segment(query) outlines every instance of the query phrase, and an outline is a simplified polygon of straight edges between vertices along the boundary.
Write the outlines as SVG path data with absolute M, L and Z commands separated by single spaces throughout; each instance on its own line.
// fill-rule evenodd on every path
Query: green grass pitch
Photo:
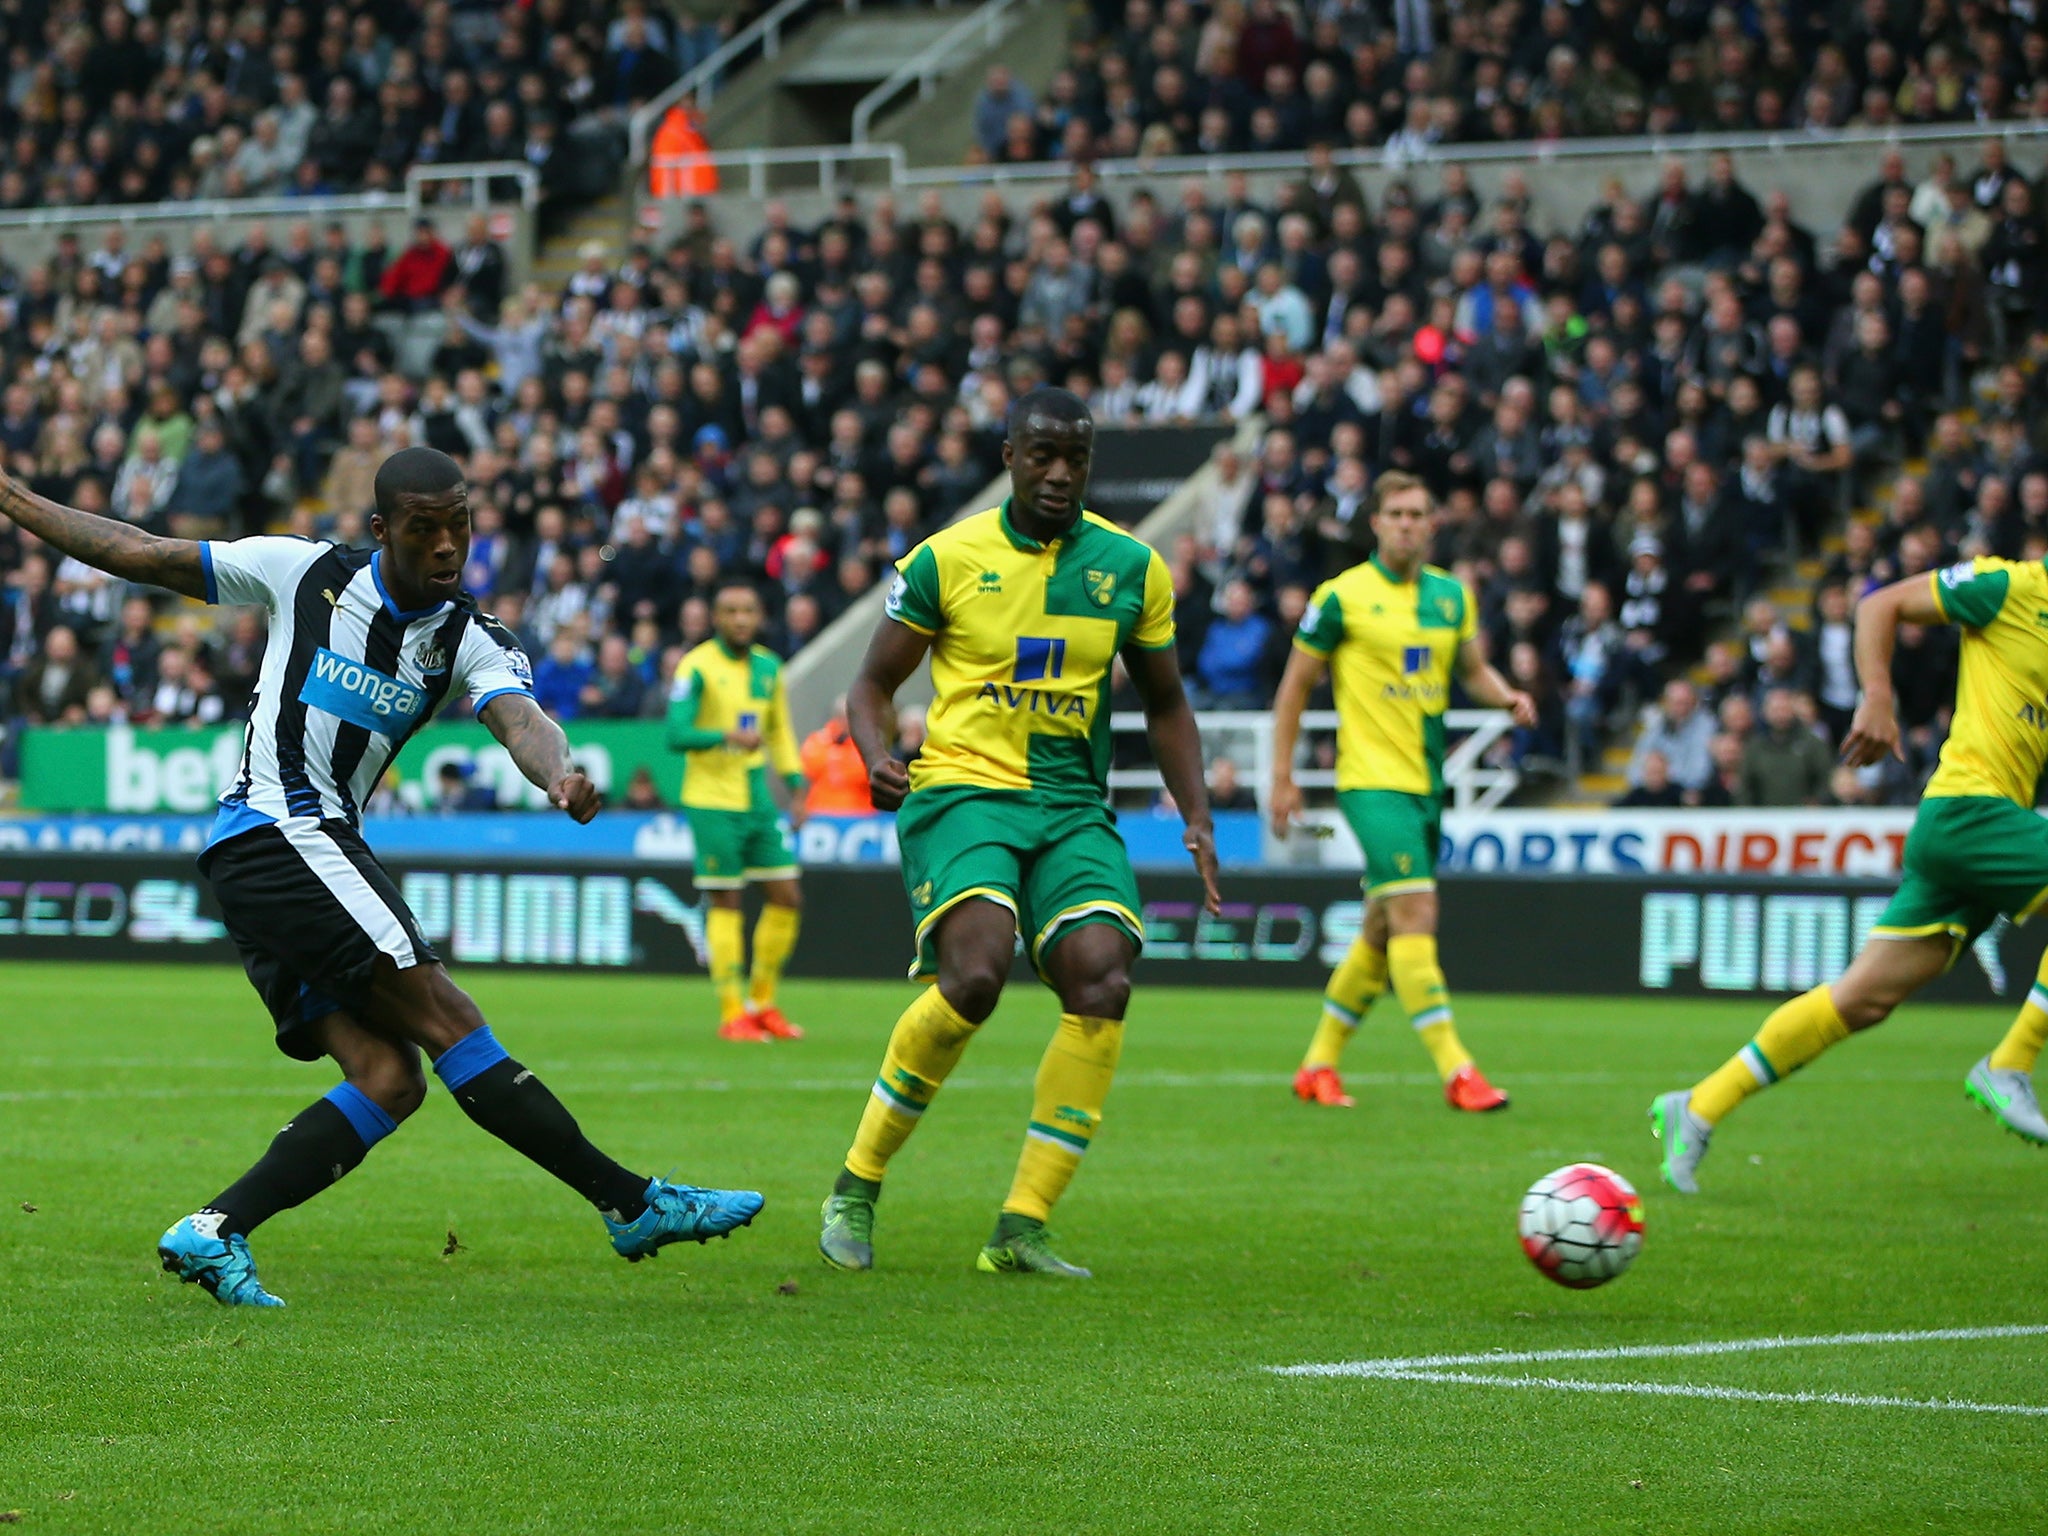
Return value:
M 1008 1182 L 1053 1004 L 1017 986 L 893 1169 L 871 1275 L 828 1273 L 815 1255 L 816 1216 L 907 988 L 813 983 L 788 989 L 808 1041 L 774 1048 L 716 1043 L 701 981 L 475 974 L 467 978 L 512 1051 L 550 1080 L 601 1144 L 641 1169 L 764 1190 L 769 1206 L 752 1231 L 630 1268 L 612 1257 L 588 1208 L 469 1124 L 441 1094 L 340 1188 L 261 1230 L 254 1249 L 284 1313 L 229 1312 L 155 1269 L 155 1234 L 230 1179 L 329 1078 L 275 1054 L 255 998 L 231 971 L 10 965 L 0 988 L 0 1510 L 25 1532 L 1322 1531 L 2012 1531 L 2048 1529 L 2048 1419 L 2003 1413 L 1270 1375 L 1269 1365 L 1492 1350 L 1542 1350 L 2042 1322 L 2048 1164 L 1963 1101 L 1961 1075 L 2003 1028 L 2004 1010 L 1915 1008 L 1747 1108 L 1724 1129 L 1694 1202 L 1658 1185 L 1645 1105 L 1725 1057 L 1761 1016 L 1755 1004 L 1464 996 L 1460 1025 L 1515 1105 L 1505 1116 L 1453 1116 L 1392 1007 L 1371 1018 L 1346 1063 L 1360 1106 L 1346 1114 L 1295 1104 L 1285 1086 L 1315 1012 L 1312 996 L 1143 987 L 1102 1137 L 1055 1222 L 1066 1252 L 1099 1272 L 1088 1286 L 980 1276 L 970 1266 Z M 2048 1337 L 1521 1366 L 1525 1376 L 2048 1405 Z M 1538 1175 L 1578 1157 L 1615 1165 L 1645 1193 L 1648 1241 L 1634 1271 L 1599 1292 L 1566 1293 L 1536 1275 L 1513 1240 L 1516 1199 Z

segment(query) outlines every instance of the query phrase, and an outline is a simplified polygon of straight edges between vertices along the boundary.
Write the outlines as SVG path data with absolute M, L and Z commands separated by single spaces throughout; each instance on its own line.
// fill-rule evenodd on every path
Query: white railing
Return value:
M 782 0 L 738 33 L 633 114 L 628 125 L 630 166 L 636 171 L 645 166 L 652 134 L 670 108 L 687 97 L 693 98 L 700 112 L 709 109 L 726 69 L 758 43 L 763 58 L 774 59 L 779 55 L 785 26 L 824 0 Z M 852 13 L 859 10 L 859 0 L 836 0 L 843 12 Z
M 1947 124 L 1905 128 L 1847 129 L 1820 135 L 1803 132 L 1698 134 L 1666 137 L 1596 138 L 1506 144 L 1452 143 L 1438 146 L 1421 159 L 1389 155 L 1383 150 L 1339 150 L 1333 157 L 1337 165 L 1355 170 L 1402 169 L 1415 164 L 1540 165 L 1613 157 L 1651 163 L 1660 157 L 1714 153 L 1788 155 L 1817 148 L 1867 145 L 1873 149 L 1978 142 L 1994 136 L 2013 144 L 2048 141 L 2048 124 L 2017 121 L 1985 124 Z M 1230 172 L 1298 172 L 1304 163 L 1301 154 L 1246 153 L 1102 160 L 1095 165 L 1103 179 L 1215 177 Z M 1072 167 L 1063 161 L 967 166 L 910 167 L 906 160 L 891 160 L 891 189 L 1064 181 Z M 786 165 L 844 155 L 847 145 L 814 145 L 777 150 Z M 636 136 L 634 164 L 644 166 L 644 140 Z M 856 144 L 869 124 L 856 116 Z
M 467 181 L 470 185 L 469 206 L 481 210 L 489 205 L 489 183 L 510 179 L 520 183 L 520 203 L 530 211 L 538 205 L 540 182 L 538 170 L 523 161 L 414 166 L 407 173 L 405 191 L 344 194 L 314 198 L 265 198 L 170 201 L 154 203 L 33 209 L 0 213 L 0 230 L 54 230 L 161 223 L 202 224 L 225 222 L 257 222 L 278 218 L 315 219 L 354 214 L 404 213 L 415 216 L 428 207 L 450 208 L 447 202 L 426 203 L 421 189 L 430 182 Z
M 964 48 L 993 49 L 1005 36 L 1007 13 L 1021 4 L 1037 4 L 1039 0 L 989 0 L 906 62 L 859 101 L 852 115 L 850 137 L 855 145 L 866 144 L 874 117 L 914 83 L 920 99 L 927 98 Z
M 524 161 L 498 161 L 492 162 L 416 165 L 407 172 L 406 197 L 409 211 L 416 213 L 426 204 L 421 189 L 429 183 L 468 182 L 468 207 L 481 212 L 492 204 L 489 191 L 491 182 L 510 179 L 519 183 L 521 204 L 530 212 L 539 208 L 541 179 L 538 169 Z M 454 205 L 438 198 L 432 206 L 444 208 Z
M 1486 754 L 1513 726 L 1506 711 L 1483 709 L 1452 709 L 1442 717 L 1447 733 L 1458 738 L 1446 756 L 1443 771 L 1449 805 L 1460 810 L 1489 810 L 1502 804 L 1520 784 L 1520 773 L 1512 766 L 1495 767 L 1485 761 Z M 1208 757 L 1229 756 L 1238 763 L 1259 802 L 1262 818 L 1273 765 L 1273 716 L 1261 711 L 1198 711 L 1196 716 Z M 1117 790 L 1159 791 L 1165 784 L 1156 766 L 1112 769 L 1107 780 L 1113 796 Z M 1334 711 L 1306 711 L 1301 718 L 1301 742 L 1304 748 L 1311 737 L 1335 733 L 1339 719 Z M 1335 790 L 1335 770 L 1297 766 L 1293 779 L 1303 790 Z M 1117 712 L 1110 717 L 1111 737 L 1145 734 L 1145 716 L 1139 712 Z
M 716 171 L 719 191 L 738 194 L 742 189 L 728 180 L 727 170 L 744 172 L 745 195 L 759 199 L 790 189 L 769 184 L 769 171 L 777 166 L 803 166 L 815 169 L 815 189 L 829 197 L 849 183 L 843 173 L 851 165 L 878 164 L 885 168 L 888 185 L 900 185 L 905 168 L 905 151 L 896 143 L 787 149 L 753 148 L 698 154 L 651 157 L 650 171 L 691 171 L 708 165 Z M 695 198 L 704 194 L 679 192 L 675 196 Z M 681 186 L 684 180 L 679 176 L 673 184 Z

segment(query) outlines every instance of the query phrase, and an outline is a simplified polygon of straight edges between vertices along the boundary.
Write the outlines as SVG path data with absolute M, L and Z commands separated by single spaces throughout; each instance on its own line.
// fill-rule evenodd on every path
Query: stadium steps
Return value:
M 1813 591 L 1832 559 L 1846 547 L 1840 525 L 1823 534 L 1821 556 L 1802 558 L 1781 570 L 1782 579 L 1761 592 L 1780 608 L 1788 628 L 1803 632 L 1811 630 Z M 1581 773 L 1576 782 L 1566 787 L 1554 803 L 1569 807 L 1603 807 L 1627 791 L 1626 771 L 1641 727 L 1640 720 L 1602 750 L 1598 770 Z M 1843 522 L 1881 523 L 1892 492 L 1889 481 L 1875 489 L 1869 505 L 1855 508 Z M 1740 632 L 1740 613 L 1708 637 L 1709 641 L 1733 638 Z M 1897 473 L 1925 476 L 1925 460 L 1914 460 L 1901 465 Z M 1698 686 L 1710 678 L 1703 662 L 1694 664 L 1687 675 Z
M 608 263 L 615 266 L 622 261 L 625 253 L 622 238 L 630 227 L 632 198 L 627 192 L 617 191 L 577 211 L 560 230 L 548 239 L 537 254 L 530 276 L 547 292 L 558 296 L 581 263 L 577 252 L 586 240 L 601 240 L 606 247 Z

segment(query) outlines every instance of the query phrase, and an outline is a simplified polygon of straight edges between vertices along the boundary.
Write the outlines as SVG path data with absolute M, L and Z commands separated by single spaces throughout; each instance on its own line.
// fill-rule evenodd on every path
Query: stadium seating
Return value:
M 1835 596 L 1963 554 L 2048 548 L 2048 481 L 2030 329 L 2047 275 L 2036 191 L 1996 137 L 1962 143 L 1918 184 L 1881 152 L 1844 228 L 1813 228 L 1727 156 L 1696 182 L 1675 166 L 1645 201 L 1614 195 L 1575 229 L 1550 229 L 1512 192 L 1486 206 L 1438 142 L 1373 200 L 1306 127 L 1302 178 L 1264 207 L 1220 183 L 1105 197 L 1084 157 L 1063 194 L 1037 205 L 992 194 L 972 224 L 850 196 L 820 224 L 723 239 L 710 204 L 664 249 L 587 244 L 564 284 L 516 291 L 482 222 L 456 247 L 404 229 L 363 240 L 312 225 L 278 245 L 213 237 L 133 248 L 111 227 L 5 276 L 0 452 L 42 492 L 188 534 L 276 529 L 361 540 L 374 462 L 404 442 L 430 442 L 466 460 L 480 507 L 470 586 L 522 634 L 566 714 L 656 715 L 668 659 L 707 633 L 709 592 L 735 569 L 761 584 L 781 650 L 797 651 L 996 471 L 1005 402 L 1040 379 L 1086 392 L 1104 422 L 1263 419 L 1254 457 L 1223 456 L 1199 531 L 1172 550 L 1185 668 L 1199 700 L 1243 705 L 1268 698 L 1308 588 L 1365 553 L 1371 475 L 1394 466 L 1421 473 L 1446 508 L 1436 557 L 1473 585 L 1495 659 L 1540 698 L 1543 719 L 1499 747 L 1551 794 L 1561 779 L 1640 803 L 1911 797 L 1941 737 L 1952 649 L 1933 636 L 1899 661 L 1915 751 L 1906 771 L 1806 784 L 1795 733 L 1840 734 L 1848 709 L 1847 620 Z M 261 638 L 234 615 L 218 631 L 129 608 L 116 585 L 50 560 L 0 532 L 0 697 L 23 724 L 233 715 Z M 1039 102 L 1032 153 L 1093 152 L 1096 121 L 1132 92 L 1155 107 L 1170 41 L 1247 126 L 1283 112 L 1289 77 L 1390 63 L 1379 99 L 1455 88 L 1394 34 L 1353 39 L 1343 15 L 1288 34 L 1268 0 L 1179 28 L 1186 7 L 1133 0 Z M 1617 10 L 1537 15 L 1527 115 L 1590 133 L 1627 127 L 1599 92 L 1642 62 L 1600 39 Z M 1780 52 L 1780 34 L 1730 40 L 1718 11 L 1643 91 L 1654 115 L 1700 65 L 1745 82 Z M 436 29 L 402 46 L 366 34 L 353 68 L 429 74 Z M 157 75 L 156 101 L 252 52 L 233 38 Z M 653 19 L 629 3 L 592 54 L 618 65 Z M 494 36 L 509 59 L 531 31 L 459 11 L 449 39 Z M 1439 52 L 1485 75 L 1500 49 L 1459 25 Z M 1559 52 L 1584 47 L 1598 64 L 1575 92 Z M 1215 35 L 1231 15 L 1244 23 L 1234 55 Z M 1814 82 L 1786 89 L 1821 121 Z M 657 68 L 614 80 L 627 100 Z

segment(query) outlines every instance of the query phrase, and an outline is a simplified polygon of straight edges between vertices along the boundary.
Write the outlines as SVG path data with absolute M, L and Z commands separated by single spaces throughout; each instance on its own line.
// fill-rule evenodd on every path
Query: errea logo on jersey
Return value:
M 400 735 L 416 723 L 426 707 L 426 694 L 420 689 L 321 646 L 314 654 L 308 676 L 299 696 L 301 702 L 360 727 L 389 736 Z

